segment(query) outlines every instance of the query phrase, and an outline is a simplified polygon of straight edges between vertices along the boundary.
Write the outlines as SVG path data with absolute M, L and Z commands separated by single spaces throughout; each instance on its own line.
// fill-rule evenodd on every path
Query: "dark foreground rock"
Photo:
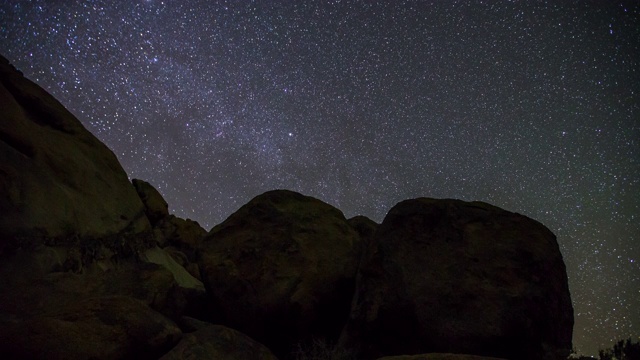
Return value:
M 39 243 L 45 239 L 76 236 L 97 238 L 125 232 L 131 234 L 148 231 L 150 226 L 142 204 L 128 178 L 112 151 L 82 126 L 80 122 L 55 99 L 41 88 L 25 78 L 0 55 L 0 188 L 0 256 L 4 252 L 31 242 Z
M 184 358 L 275 359 L 264 343 L 283 360 L 304 354 L 305 349 L 328 355 L 339 340 L 336 353 L 367 360 L 386 355 L 418 354 L 407 359 L 477 359 L 467 355 L 432 354 L 450 352 L 524 360 L 565 359 L 571 347 L 573 317 L 564 265 L 555 238 L 544 226 L 528 218 L 481 203 L 426 199 L 407 200 L 394 207 L 380 226 L 361 215 L 347 221 L 339 210 L 318 200 L 289 191 L 271 191 L 257 197 L 208 233 L 196 222 L 169 214 L 167 202 L 149 183 L 137 179 L 130 183 L 114 155 L 49 95 L 0 58 L 0 359 L 57 359 Z M 232 327 L 243 333 L 210 322 Z
M 571 348 L 573 313 L 567 282 L 565 267 L 554 235 L 541 224 L 524 216 L 508 212 L 484 203 L 421 198 L 401 202 L 390 211 L 378 229 L 372 246 L 365 251 L 350 318 L 341 338 L 341 346 L 359 349 L 362 359 L 374 358 L 384 355 L 447 352 L 501 357 L 511 359 L 565 359 Z
M 70 299 L 71 303 L 52 312 L 21 321 L 7 322 L 0 324 L 0 338 L 3 344 L 0 349 L 0 356 L 4 359 L 123 359 L 127 358 L 146 359 L 156 359 L 174 346 L 181 336 L 181 331 L 174 323 L 151 309 L 142 302 L 131 298 L 117 297 L 92 298 L 76 302 Z
M 357 252 L 358 235 L 348 224 L 341 211 L 316 199 L 289 191 L 280 190 L 268 192 L 255 198 L 211 231 L 206 238 L 199 262 L 203 280 L 208 292 L 213 322 L 224 324 L 239 330 L 268 346 L 280 357 L 286 357 L 295 345 L 315 337 L 336 340 L 347 317 L 354 289 L 356 269 L 359 256 Z
M 168 204 L 159 192 L 149 183 L 145 181 L 133 178 L 132 183 L 144 205 L 145 213 L 149 219 L 154 230 L 158 244 L 163 247 L 168 246 L 174 246 L 186 251 L 190 252 L 199 247 L 204 237 L 207 233 L 197 222 L 189 219 L 183 219 L 170 214 L 169 215 Z
M 156 243 L 144 204 L 112 152 L 89 132 L 56 100 L 21 74 L 0 57 L 0 198 L 0 358 L 39 359 L 82 359 L 157 358 L 178 341 L 181 332 L 167 317 L 180 317 L 204 291 L 203 286 L 166 252 L 155 247 Z M 146 205 L 157 210 L 162 206 L 147 200 Z
M 196 252 L 200 247 L 204 237 L 207 233 L 197 222 L 189 219 L 183 219 L 170 214 L 169 215 L 168 204 L 159 192 L 149 183 L 143 180 L 133 179 L 132 183 L 144 205 L 145 213 L 149 219 L 153 230 L 153 237 L 157 245 L 165 252 L 170 255 L 173 260 L 186 269 L 189 274 L 200 281 L 200 273 L 199 268 L 196 262 Z
M 372 239 L 379 225 L 372 220 L 364 216 L 356 216 L 348 219 L 348 224 L 359 234 L 360 238 L 364 240 Z
M 232 329 L 218 325 L 210 325 L 194 332 L 184 335 L 179 344 L 168 353 L 159 359 L 162 360 L 203 360 L 214 359 L 237 360 L 278 360 L 272 352 L 263 345 L 255 341 L 246 335 Z
M 168 204 L 159 192 L 149 183 L 143 180 L 133 178 L 132 183 L 137 193 L 144 205 L 145 213 L 151 224 L 154 225 L 160 220 L 169 216 Z

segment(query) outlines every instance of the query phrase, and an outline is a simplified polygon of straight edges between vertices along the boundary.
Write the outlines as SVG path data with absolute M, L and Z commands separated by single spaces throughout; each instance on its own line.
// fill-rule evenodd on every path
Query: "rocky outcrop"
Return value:
M 35 248 L 17 249 L 0 263 L 0 359 L 35 359 L 45 358 L 60 359 L 90 358 L 105 359 L 128 358 L 157 358 L 169 349 L 170 343 L 155 344 L 159 325 L 167 326 L 167 318 L 177 318 L 194 307 L 192 301 L 203 293 L 202 284 L 196 281 L 160 253 L 152 252 L 148 255 L 156 264 L 114 255 L 105 248 L 93 254 L 92 261 L 85 262 L 81 259 L 91 254 L 83 254 L 73 247 L 39 245 Z M 97 299 L 122 299 L 118 300 L 100 300 L 99 306 L 94 303 Z M 77 319 L 71 314 L 85 314 Z
M 268 348 L 252 339 L 244 334 L 229 328 L 218 325 L 211 325 L 206 327 L 185 335 L 177 346 L 159 360 L 203 360 L 214 359 L 237 360 L 278 360 Z
M 0 164 L 0 253 L 34 241 L 39 244 L 42 239 L 63 238 L 74 236 L 97 238 L 125 232 L 131 234 L 149 231 L 150 225 L 144 213 L 144 207 L 114 154 L 94 136 L 82 126 L 80 122 L 55 99 L 12 67 L 4 57 L 0 58 Z
M 4 359 L 121 359 L 129 358 L 144 359 L 156 359 L 174 346 L 181 336 L 181 331 L 173 322 L 152 310 L 145 304 L 132 298 L 115 296 L 115 297 L 91 298 L 69 304 L 52 313 L 48 313 L 22 321 L 0 323 L 0 338 L 3 344 L 0 348 L 0 356 Z
M 341 346 L 358 348 L 363 359 L 385 355 L 447 352 L 532 360 L 566 358 L 571 348 L 573 312 L 568 289 L 565 267 L 554 235 L 540 223 L 518 214 L 511 213 L 484 203 L 421 198 L 404 201 L 392 208 L 378 229 L 372 247 L 367 249 L 359 275 L 355 297 L 349 321 L 342 335 Z
M 155 239 L 158 245 L 163 248 L 172 247 L 172 254 L 179 255 L 175 252 L 180 252 L 185 255 L 188 262 L 193 262 L 195 259 L 195 252 L 200 246 L 204 237 L 207 233 L 197 222 L 189 219 L 183 219 L 170 214 L 168 210 L 168 204 L 159 192 L 149 183 L 143 180 L 133 179 L 132 183 L 144 205 L 145 213 L 149 219 L 152 225 Z M 180 262 L 180 258 L 175 260 Z
M 348 224 L 341 211 L 316 199 L 289 191 L 279 190 L 265 193 L 253 199 L 221 224 L 213 228 L 205 240 L 199 260 L 202 277 L 208 292 L 213 320 L 241 331 L 266 345 L 280 357 L 286 357 L 297 343 L 306 341 L 313 337 L 327 338 L 335 341 L 347 317 L 353 292 L 358 256 L 356 249 L 359 237 Z
M 79 121 L 43 90 L 25 78 L 4 59 L 0 59 L 0 200 L 0 358 L 97 358 L 158 358 L 179 340 L 180 330 L 164 316 L 177 318 L 192 306 L 192 300 L 204 292 L 202 284 L 187 272 L 164 250 L 156 248 L 145 206 L 158 208 L 157 197 L 149 192 L 144 204 L 112 152 L 81 125 Z
M 179 263 L 172 257 L 170 253 L 158 247 L 150 248 L 143 254 L 142 258 L 151 263 L 157 264 L 162 266 L 171 272 L 178 285 L 183 288 L 204 291 L 204 287 L 201 281 L 197 279 L 192 275 Z
M 197 222 L 192 220 L 179 218 L 173 215 L 170 215 L 159 220 L 154 227 L 154 232 L 159 243 L 163 246 L 174 246 L 187 253 L 194 254 L 195 250 L 199 248 L 204 237 L 207 233 Z
M 137 193 L 144 205 L 146 215 L 153 226 L 160 220 L 169 216 L 168 205 L 167 203 L 160 193 L 149 183 L 145 181 L 133 178 L 132 183 Z
M 62 259 L 74 258 L 65 248 L 42 246 L 35 250 L 18 250 L 14 256 L 3 261 L 0 266 L 0 323 L 5 319 L 23 320 L 62 309 L 70 302 L 97 297 L 122 296 L 134 298 L 141 301 L 155 310 L 169 316 L 180 316 L 186 306 L 181 290 L 172 273 L 163 266 L 151 263 L 120 259 L 118 263 L 94 263 L 78 272 L 64 269 Z
M 518 360 L 565 359 L 571 346 L 573 315 L 564 265 L 554 235 L 536 221 L 483 203 L 421 198 L 398 203 L 380 225 L 360 215 L 347 221 L 341 211 L 321 201 L 284 189 L 259 195 L 208 233 L 196 222 L 169 214 L 167 203 L 152 185 L 140 180 L 129 181 L 113 153 L 88 132 L 66 109 L 40 88 L 0 58 L 0 358 L 103 359 L 130 358 L 187 358 L 276 359 L 263 343 L 282 359 L 295 357 L 293 349 L 331 351 L 339 339 L 335 354 L 354 354 L 365 360 L 387 355 L 410 354 L 386 359 L 485 359 L 489 356 Z
M 379 225 L 375 222 L 365 216 L 356 216 L 348 219 L 348 223 L 359 235 L 361 239 L 372 239 Z

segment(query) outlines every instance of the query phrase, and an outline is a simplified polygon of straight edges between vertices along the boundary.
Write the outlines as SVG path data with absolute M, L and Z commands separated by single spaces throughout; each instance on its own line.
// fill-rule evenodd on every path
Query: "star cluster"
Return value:
M 259 193 L 276 188 L 292 189 L 321 199 L 343 210 L 347 217 L 362 214 L 380 222 L 388 209 L 400 200 L 422 196 L 481 200 L 538 219 L 556 233 L 566 262 L 576 317 L 574 344 L 579 352 L 593 354 L 617 339 L 640 336 L 640 6 L 635 2 L 599 1 L 220 1 L 5 1 L 0 2 L 0 50 L 16 67 L 55 96 L 114 151 L 130 176 L 150 181 L 164 195 L 175 215 L 194 219 L 209 229 Z

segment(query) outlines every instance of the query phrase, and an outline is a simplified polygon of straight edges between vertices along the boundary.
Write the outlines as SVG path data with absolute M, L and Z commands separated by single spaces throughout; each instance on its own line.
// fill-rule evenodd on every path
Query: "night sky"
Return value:
M 116 154 L 130 177 L 150 181 L 165 197 L 173 214 L 198 221 L 208 230 L 258 194 L 277 188 L 291 189 L 321 199 L 341 209 L 347 217 L 363 214 L 380 223 L 388 210 L 400 200 L 422 196 L 485 201 L 541 221 L 557 235 L 567 268 L 575 311 L 574 344 L 579 353 L 593 354 L 619 338 L 640 337 L 640 4 L 636 1 L 341 1 L 2 1 L 0 7 L 0 52 L 28 77 L 53 94 Z

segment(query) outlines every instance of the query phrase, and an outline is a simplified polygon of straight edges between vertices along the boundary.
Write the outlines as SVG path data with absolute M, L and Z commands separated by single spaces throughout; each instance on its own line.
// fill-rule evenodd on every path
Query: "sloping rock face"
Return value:
M 318 337 L 335 341 L 347 317 L 354 289 L 358 254 L 356 250 L 359 236 L 348 224 L 341 211 L 316 199 L 290 191 L 279 190 L 267 192 L 253 199 L 221 224 L 213 228 L 205 240 L 199 261 L 203 281 L 209 294 L 212 322 L 224 324 L 239 330 L 266 345 L 280 358 L 286 358 L 296 344 Z
M 157 358 L 178 341 L 180 331 L 164 316 L 177 318 L 192 306 L 192 299 L 203 293 L 203 286 L 164 251 L 155 247 L 155 241 L 144 205 L 112 152 L 92 135 L 59 103 L 38 86 L 28 81 L 0 56 L 0 358 L 65 358 Z
M 124 232 L 136 234 L 149 230 L 150 226 L 145 214 L 143 205 L 114 154 L 103 144 L 81 125 L 79 121 L 56 100 L 37 85 L 26 79 L 2 57 L 0 57 L 0 149 L 0 230 L 1 246 L 9 249 L 16 246 L 16 242 L 46 238 L 59 238 L 75 236 L 96 238 Z
M 182 334 L 179 328 L 173 322 L 152 310 L 143 303 L 132 298 L 115 296 L 117 297 L 92 298 L 70 304 L 53 313 L 18 322 L 0 324 L 0 337 L 3 341 L 0 352 L 3 359 L 122 359 L 128 358 L 145 359 L 156 359 L 177 343 Z
M 246 335 L 232 329 L 218 325 L 211 325 L 206 327 L 185 335 L 177 346 L 159 360 L 203 360 L 214 359 L 237 360 L 278 360 L 272 352 L 263 345 L 255 341 Z
M 446 352 L 500 357 L 510 359 L 566 359 L 571 347 L 573 312 L 568 287 L 565 267 L 554 235 L 541 224 L 522 215 L 511 213 L 484 203 L 421 198 L 402 202 L 392 208 L 378 229 L 371 247 L 365 250 L 350 318 L 341 338 L 341 345 L 348 348 L 357 348 L 363 359 L 386 355 Z
M 152 225 L 154 225 L 160 220 L 169 216 L 168 205 L 167 203 L 160 193 L 149 183 L 145 181 L 133 178 L 132 183 L 145 208 L 145 212 Z

